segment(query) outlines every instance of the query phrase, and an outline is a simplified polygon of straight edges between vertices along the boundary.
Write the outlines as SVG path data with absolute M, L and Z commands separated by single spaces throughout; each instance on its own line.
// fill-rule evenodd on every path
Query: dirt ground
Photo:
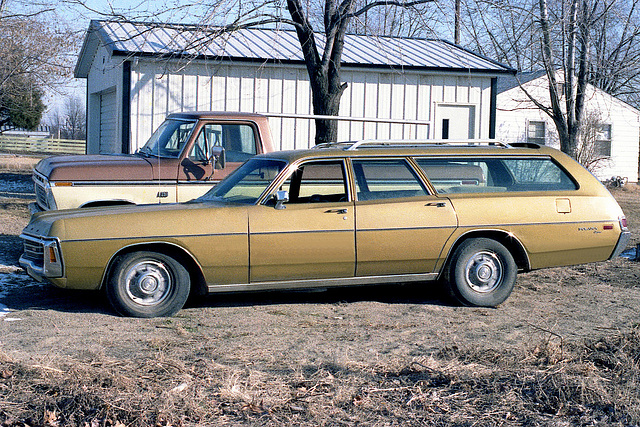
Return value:
M 58 290 L 31 280 L 16 267 L 21 248 L 18 235 L 28 220 L 27 200 L 0 197 L 0 426 L 72 425 L 79 426 L 285 425 L 370 426 L 423 425 L 533 425 L 556 426 L 591 425 L 640 426 L 640 262 L 621 258 L 607 262 L 522 273 L 510 298 L 497 309 L 465 308 L 450 304 L 433 284 L 384 286 L 312 292 L 281 292 L 208 297 L 188 306 L 171 319 L 135 319 L 118 317 L 108 307 L 101 293 Z M 628 217 L 633 234 L 631 246 L 640 243 L 640 189 L 631 185 L 613 192 Z

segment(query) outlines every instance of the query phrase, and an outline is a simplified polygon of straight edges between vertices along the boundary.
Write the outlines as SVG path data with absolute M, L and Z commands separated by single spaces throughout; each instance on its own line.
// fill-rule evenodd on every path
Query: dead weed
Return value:
M 140 361 L 83 360 L 73 364 L 51 365 L 18 363 L 5 355 L 0 356 L 0 426 L 175 426 L 198 425 L 432 425 L 436 426 L 589 425 L 597 424 L 627 426 L 640 425 L 640 328 L 627 333 L 616 333 L 579 344 L 566 344 L 554 336 L 519 351 L 502 351 L 449 347 L 432 356 L 416 359 L 407 365 L 399 361 L 377 362 L 372 365 L 361 363 L 296 367 L 276 373 L 260 372 L 247 367 L 227 366 L 202 358 L 187 362 L 167 359 L 160 353 L 153 358 Z

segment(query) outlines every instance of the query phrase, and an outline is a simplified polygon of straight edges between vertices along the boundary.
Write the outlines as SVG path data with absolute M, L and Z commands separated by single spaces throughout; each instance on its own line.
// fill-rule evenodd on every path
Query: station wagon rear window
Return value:
M 574 180 L 550 158 L 542 157 L 510 158 L 446 158 L 420 158 L 416 160 L 435 188 L 440 193 L 512 192 L 535 191 L 565 191 L 576 190 L 577 186 Z

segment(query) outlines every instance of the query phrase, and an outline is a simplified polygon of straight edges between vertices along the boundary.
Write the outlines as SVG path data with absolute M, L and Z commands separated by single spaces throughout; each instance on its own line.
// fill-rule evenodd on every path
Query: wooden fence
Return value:
M 18 153 L 60 154 L 86 154 L 86 140 L 72 140 L 48 138 L 39 138 L 10 135 L 4 135 L 0 134 L 0 150 L 7 152 Z

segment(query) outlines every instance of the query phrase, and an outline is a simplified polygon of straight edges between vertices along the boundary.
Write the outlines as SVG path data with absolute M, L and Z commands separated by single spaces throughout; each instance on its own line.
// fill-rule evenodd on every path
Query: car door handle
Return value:
M 431 202 L 429 203 L 428 203 L 424 206 L 435 207 L 439 207 L 439 208 L 447 206 L 445 202 Z
M 327 213 L 344 214 L 345 214 L 349 213 L 347 208 L 341 208 L 339 209 L 331 209 L 324 212 Z

